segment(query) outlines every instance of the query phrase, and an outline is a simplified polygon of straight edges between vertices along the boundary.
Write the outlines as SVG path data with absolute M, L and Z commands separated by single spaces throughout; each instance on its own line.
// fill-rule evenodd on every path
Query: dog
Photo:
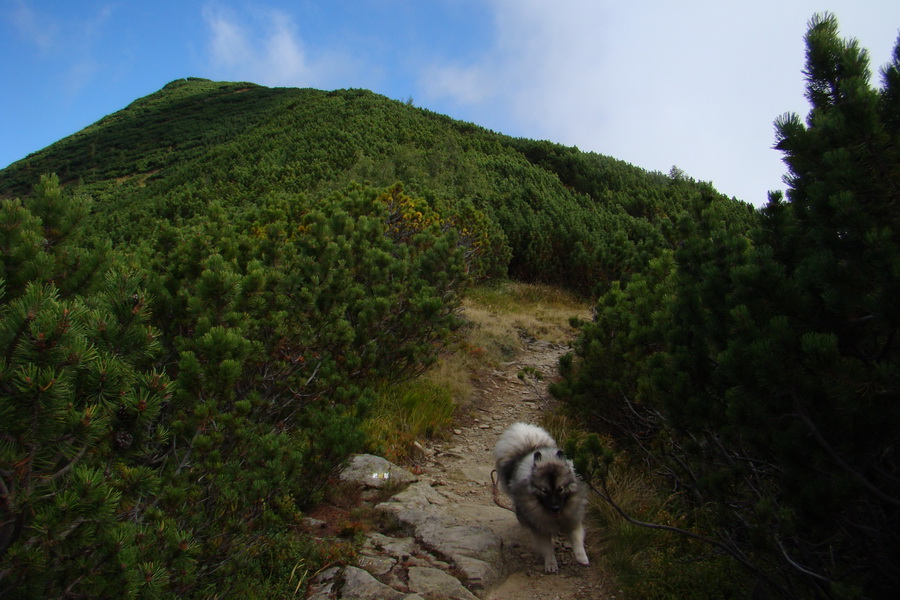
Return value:
M 524 423 L 514 423 L 502 434 L 493 451 L 500 488 L 512 500 L 518 521 L 531 531 L 537 551 L 543 556 L 545 573 L 556 573 L 558 569 L 553 542 L 554 536 L 564 534 L 569 539 L 577 562 L 583 565 L 590 565 L 584 546 L 584 532 L 583 521 L 587 502 L 585 485 L 548 432 L 540 427 Z

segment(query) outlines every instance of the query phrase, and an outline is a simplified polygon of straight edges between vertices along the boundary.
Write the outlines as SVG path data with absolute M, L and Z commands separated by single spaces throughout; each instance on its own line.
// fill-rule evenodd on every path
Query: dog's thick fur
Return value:
M 511 498 L 519 522 L 531 531 L 538 551 L 543 557 L 546 573 L 559 571 L 552 541 L 555 535 L 563 534 L 567 536 L 572 546 L 576 560 L 583 565 L 590 564 L 585 552 L 583 521 L 587 501 L 585 486 L 548 432 L 540 427 L 524 423 L 515 423 L 502 434 L 493 451 L 501 490 Z

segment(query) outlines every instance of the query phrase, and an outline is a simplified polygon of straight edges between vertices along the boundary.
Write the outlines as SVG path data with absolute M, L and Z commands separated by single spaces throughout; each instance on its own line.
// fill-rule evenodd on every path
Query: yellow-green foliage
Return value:
M 573 337 L 569 322 L 572 317 L 585 318 L 588 314 L 588 302 L 560 288 L 547 285 L 510 281 L 497 281 L 474 287 L 469 291 L 464 302 L 464 316 L 470 325 L 466 340 L 473 354 L 482 357 L 486 364 L 495 364 L 512 360 L 522 349 L 522 339 L 534 337 L 556 343 L 564 343 Z
M 428 382 L 449 392 L 458 410 L 465 410 L 471 402 L 473 391 L 473 387 L 471 379 L 471 372 L 468 360 L 467 352 L 458 348 L 455 348 L 444 353 L 438 361 L 424 376 Z
M 236 587 L 235 594 L 251 600 L 281 598 L 303 598 L 310 581 L 316 574 L 332 565 L 351 561 L 357 552 L 353 542 L 340 539 L 327 539 L 315 538 L 292 530 L 259 540 L 243 565 L 244 577 Z
M 419 439 L 439 436 L 450 424 L 454 413 L 455 405 L 450 390 L 426 379 L 420 379 L 413 381 L 384 387 L 377 395 L 369 417 L 363 425 L 368 440 L 369 450 L 395 462 L 404 462 L 414 457 L 416 452 L 415 442 Z
M 468 295 L 469 301 L 474 305 L 505 313 L 521 313 L 534 312 L 540 315 L 553 315 L 555 311 L 581 311 L 584 307 L 584 300 L 560 287 L 548 285 L 506 280 L 507 281 L 496 281 L 473 288 Z

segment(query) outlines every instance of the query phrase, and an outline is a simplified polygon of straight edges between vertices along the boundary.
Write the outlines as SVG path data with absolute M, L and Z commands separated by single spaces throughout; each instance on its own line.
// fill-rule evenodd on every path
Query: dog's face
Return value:
M 558 514 L 564 509 L 569 498 L 577 489 L 577 482 L 571 469 L 565 461 L 562 451 L 558 451 L 555 456 L 548 458 L 543 457 L 540 452 L 535 452 L 530 482 L 533 491 L 538 500 L 546 511 L 552 514 Z

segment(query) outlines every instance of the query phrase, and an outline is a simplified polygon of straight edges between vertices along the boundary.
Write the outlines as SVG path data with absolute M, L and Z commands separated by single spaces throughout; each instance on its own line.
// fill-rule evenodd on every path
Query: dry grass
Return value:
M 587 434 L 573 422 L 572 418 L 560 411 L 545 411 L 542 415 L 539 425 L 547 430 L 558 444 L 564 445 L 566 441 L 573 438 L 577 440 Z
M 424 375 L 425 379 L 439 388 L 447 390 L 455 406 L 459 408 L 465 408 L 470 405 L 473 394 L 473 388 L 470 378 L 470 370 L 464 356 L 458 350 L 446 354 L 439 362 Z
M 574 316 L 583 318 L 590 312 L 587 303 L 564 291 L 548 286 L 506 281 L 473 288 L 464 302 L 463 315 L 468 323 L 461 331 L 457 340 L 444 354 L 436 365 L 418 380 L 382 390 L 364 427 L 368 435 L 370 450 L 396 462 L 408 462 L 416 457 L 416 442 L 427 437 L 440 437 L 452 424 L 453 416 L 469 407 L 473 394 L 472 377 L 503 362 L 512 361 L 524 348 L 523 338 L 534 337 L 551 342 L 562 343 L 573 337 L 569 319 Z
M 563 290 L 545 285 L 505 281 L 474 288 L 464 302 L 464 317 L 469 321 L 468 342 L 470 346 L 483 349 L 485 360 L 489 365 L 512 360 L 523 348 L 523 337 L 536 338 L 554 343 L 566 343 L 572 336 L 572 329 L 569 322 L 572 317 L 586 318 L 589 314 L 589 306 L 587 302 Z

